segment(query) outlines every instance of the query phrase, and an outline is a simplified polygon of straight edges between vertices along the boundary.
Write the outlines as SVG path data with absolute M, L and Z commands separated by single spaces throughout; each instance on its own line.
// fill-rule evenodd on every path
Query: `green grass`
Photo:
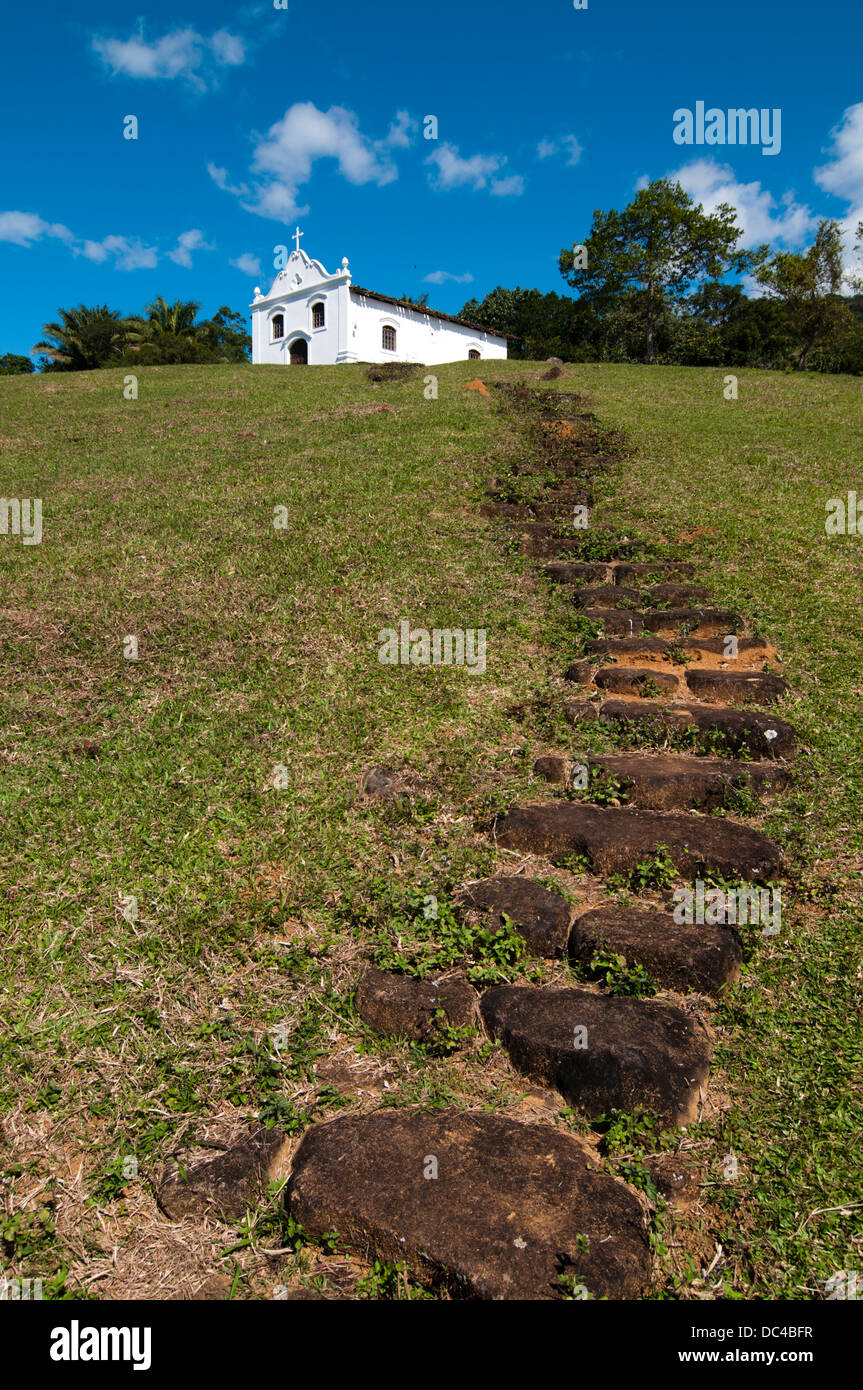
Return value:
M 518 421 L 463 385 L 477 375 L 476 363 L 439 368 L 440 399 L 427 402 L 419 377 L 373 387 L 363 369 L 150 368 L 139 373 L 139 400 L 125 401 L 119 371 L 2 380 L 2 496 L 43 498 L 43 544 L 0 535 L 2 681 L 0 1080 L 1 1265 L 83 1291 L 106 1238 L 122 1247 L 132 1228 L 165 1245 L 148 1187 L 170 1155 L 243 1130 L 258 1114 L 297 1130 L 347 1103 L 326 1081 L 332 1054 L 382 1058 L 389 1074 L 384 1102 L 508 1106 L 519 1093 L 499 1052 L 476 1039 L 456 1055 L 418 1059 L 407 1046 L 379 1048 L 354 1017 L 350 995 L 360 967 L 388 935 L 370 886 L 385 877 L 406 894 L 440 892 L 503 865 L 473 822 L 537 788 L 529 772 L 536 752 L 574 742 L 559 715 L 556 679 L 577 647 L 582 619 L 492 538 L 475 505 L 486 486 L 525 452 Z M 860 486 L 861 386 L 850 379 L 740 372 L 740 400 L 726 403 L 717 370 L 570 367 L 551 389 L 583 391 L 604 424 L 623 427 L 635 449 L 599 481 L 593 524 L 656 537 L 690 554 L 719 600 L 737 605 L 779 644 L 795 694 L 786 712 L 803 734 L 797 784 L 769 820 L 803 885 L 723 1009 L 718 1081 L 728 1087 L 728 1108 L 694 1132 L 712 1184 L 706 1207 L 684 1218 L 690 1237 L 662 1254 L 659 1295 L 684 1296 L 700 1283 L 695 1252 L 725 1250 L 710 1283 L 716 1297 L 817 1297 L 835 1269 L 861 1268 L 859 1212 L 825 1211 L 860 1199 L 859 882 L 863 789 L 858 538 L 824 536 L 825 501 Z M 404 618 L 423 628 L 486 628 L 487 671 L 380 665 L 377 633 Z M 100 1278 L 96 1293 L 153 1296 L 166 1287 L 155 1254 Z M 362 773 L 375 763 L 412 770 L 422 795 L 383 802 L 360 797 Z M 199 1269 L 228 1269 L 236 1296 L 255 1296 L 255 1263 L 206 1248 Z M 537 379 L 535 365 L 482 364 L 484 381 Z M 611 745 L 603 731 L 578 729 L 579 751 Z M 740 1159 L 737 1183 L 722 1180 L 721 1158 L 731 1147 Z M 140 1176 L 124 1186 L 119 1174 L 131 1154 Z M 125 636 L 138 637 L 139 661 L 124 660 Z M 285 1024 L 288 1045 L 275 1048 L 271 1031 Z M 286 507 L 287 529 L 274 529 L 274 508 Z
M 707 1285 L 716 1297 L 824 1297 L 824 1281 L 839 1269 L 859 1269 L 863 1258 L 863 1047 L 861 1043 L 861 848 L 863 844 L 863 612 L 863 537 L 825 535 L 828 499 L 863 490 L 863 387 L 852 378 L 739 371 L 739 400 L 723 399 L 723 370 L 586 366 L 568 369 L 559 388 L 583 390 L 602 422 L 623 428 L 635 452 L 604 479 L 595 521 L 679 543 L 698 567 L 694 582 L 709 584 L 720 603 L 739 608 L 778 646 L 793 693 L 782 713 L 796 724 L 801 738 L 793 788 L 764 827 L 785 846 L 799 888 L 784 897 L 781 936 L 759 944 L 754 963 L 721 1012 L 721 1046 L 714 1065 L 724 1065 L 730 1100 L 726 1113 L 700 1129 L 714 1192 L 703 1217 L 689 1217 L 709 1258 L 719 1241 L 724 1256 Z M 680 1292 L 699 1272 L 696 1261 L 671 1252 L 669 1291 Z M 733 1150 L 738 1159 L 738 1180 L 725 1181 L 720 1157 Z

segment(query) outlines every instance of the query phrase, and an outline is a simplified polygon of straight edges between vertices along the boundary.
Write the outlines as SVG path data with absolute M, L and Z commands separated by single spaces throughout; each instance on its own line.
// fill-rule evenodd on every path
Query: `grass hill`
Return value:
M 208 1280 L 237 1297 L 266 1296 L 275 1278 L 345 1277 L 355 1294 L 399 1296 L 400 1283 L 353 1260 L 329 1267 L 300 1243 L 287 1272 L 260 1252 L 286 1243 L 276 1196 L 235 1230 L 179 1232 L 160 1216 L 150 1188 L 167 1160 L 202 1144 L 227 1144 L 259 1117 L 296 1131 L 352 1105 L 467 1104 L 522 1115 L 532 1105 L 498 1049 L 475 1039 L 469 1057 L 379 1041 L 357 1019 L 350 1000 L 360 964 L 389 945 L 387 892 L 437 891 L 496 870 L 502 858 L 474 829 L 474 817 L 540 788 L 531 771 L 536 754 L 572 740 L 548 699 L 578 641 L 578 619 L 563 593 L 538 581 L 477 510 L 488 485 L 527 450 L 517 419 L 468 382 L 538 382 L 541 364 L 475 362 L 437 368 L 438 399 L 426 399 L 423 375 L 376 384 L 359 365 L 297 372 L 241 366 L 141 369 L 136 400 L 125 400 L 122 371 L 0 380 L 1 495 L 43 499 L 42 543 L 0 534 L 2 705 L 0 1168 L 9 1198 L 0 1222 L 0 1266 L 47 1280 L 49 1291 L 112 1297 L 188 1296 Z M 695 1148 L 709 1175 L 703 1203 L 659 1233 L 660 1295 L 682 1297 L 821 1297 L 825 1278 L 856 1260 L 847 1215 L 860 1190 L 859 949 L 863 775 L 859 535 L 825 535 L 826 502 L 863 486 L 859 381 L 739 371 L 739 399 L 723 399 L 723 371 L 586 365 L 569 367 L 550 388 L 581 392 L 603 423 L 624 430 L 632 450 L 602 476 L 593 521 L 681 544 L 720 598 L 765 626 L 782 652 L 802 744 L 794 789 L 764 825 L 785 848 L 799 877 L 795 908 L 781 937 L 766 944 L 716 1017 L 723 1044 L 713 1119 L 672 1142 Z M 486 630 L 487 670 L 380 664 L 380 632 L 405 619 L 414 627 Z M 380 764 L 414 779 L 415 796 L 375 800 L 361 794 L 365 771 Z M 619 1124 L 611 1151 L 635 1164 L 655 1137 Z M 732 1148 L 741 1163 L 737 1183 L 722 1182 L 721 1159 Z M 725 1260 L 706 1286 L 700 1274 L 719 1240 Z M 587 1134 L 587 1125 L 563 1110 L 542 1117 Z

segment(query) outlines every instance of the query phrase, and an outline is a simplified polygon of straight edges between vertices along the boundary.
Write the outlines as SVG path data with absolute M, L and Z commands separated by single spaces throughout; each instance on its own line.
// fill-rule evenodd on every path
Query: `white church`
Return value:
M 302 234 L 298 228 L 295 235 L 296 246 L 265 296 L 256 286 L 252 310 L 252 364 L 288 365 L 403 362 L 431 365 L 472 359 L 507 358 L 507 338 L 473 323 L 354 286 L 346 257 L 337 272 L 330 274 L 320 262 L 309 258 L 298 245 Z

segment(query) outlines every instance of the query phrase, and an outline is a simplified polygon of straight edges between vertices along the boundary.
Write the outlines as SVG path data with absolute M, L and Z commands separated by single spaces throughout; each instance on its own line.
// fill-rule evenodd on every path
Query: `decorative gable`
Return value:
M 310 259 L 302 249 L 295 249 L 291 254 L 285 267 L 278 272 L 268 293 L 264 296 L 257 292 L 254 303 L 258 304 L 298 294 L 307 295 L 315 291 L 332 288 L 344 282 L 351 283 L 347 259 L 343 261 L 341 270 L 333 274 L 327 271 L 320 261 Z

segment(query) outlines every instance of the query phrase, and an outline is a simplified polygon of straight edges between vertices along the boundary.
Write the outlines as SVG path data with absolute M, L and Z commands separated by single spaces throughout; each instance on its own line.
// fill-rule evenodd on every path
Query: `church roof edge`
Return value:
M 502 339 L 515 339 L 513 335 L 448 314 L 435 310 L 424 304 L 417 304 L 403 299 L 399 299 L 351 284 L 349 288 L 351 292 L 369 298 L 413 310 L 444 321 L 450 322 Z

